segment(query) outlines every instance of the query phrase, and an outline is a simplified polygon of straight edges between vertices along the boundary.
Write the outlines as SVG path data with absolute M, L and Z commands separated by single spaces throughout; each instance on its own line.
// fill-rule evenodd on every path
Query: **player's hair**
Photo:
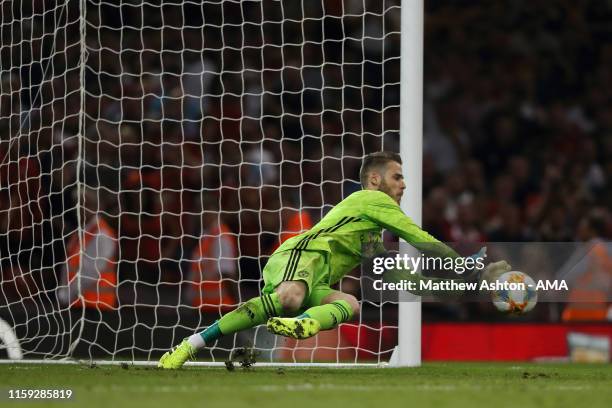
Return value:
M 363 188 L 367 187 L 368 176 L 370 172 L 374 169 L 379 170 L 390 162 L 396 162 L 402 164 L 401 156 L 397 153 L 388 151 L 381 151 L 368 154 L 364 157 L 362 165 L 360 172 L 360 180 Z

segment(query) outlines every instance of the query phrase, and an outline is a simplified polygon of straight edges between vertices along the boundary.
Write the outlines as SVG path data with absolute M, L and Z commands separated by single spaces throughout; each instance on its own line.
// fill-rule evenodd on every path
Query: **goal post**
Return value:
M 419 226 L 422 222 L 422 189 L 423 135 L 423 76 L 424 10 L 423 0 L 402 1 L 401 18 L 401 74 L 400 87 L 401 91 L 400 104 L 400 151 L 403 162 L 403 171 L 405 178 L 406 188 L 401 205 L 402 209 Z M 391 361 L 392 365 L 399 366 L 419 366 L 421 362 L 421 303 L 419 298 L 410 294 L 400 295 L 398 325 L 398 344 Z
M 3 2 L 0 23 L 1 90 L 0 113 L 0 250 L 1 257 L 0 316 L 14 332 L 10 348 L 19 343 L 25 359 L 61 360 L 142 361 L 152 365 L 162 353 L 185 337 L 203 329 L 246 300 L 261 293 L 263 264 L 281 241 L 312 226 L 337 202 L 360 188 L 358 171 L 364 154 L 388 149 L 402 153 L 407 187 L 402 205 L 405 212 L 420 224 L 421 201 L 423 1 L 230 0 L 180 1 L 168 0 L 111 2 L 99 0 L 83 0 L 76 2 Z M 224 338 L 200 354 L 199 364 L 221 364 L 239 349 L 253 347 L 265 364 L 316 364 L 327 362 L 334 366 L 387 363 L 400 337 L 393 364 L 412 367 L 420 364 L 420 302 L 373 302 L 362 297 L 358 275 L 347 276 L 337 287 L 362 299 L 360 318 L 307 341 L 295 342 L 272 336 L 262 326 Z M 7 347 L 0 347 L 0 360 L 5 359 Z

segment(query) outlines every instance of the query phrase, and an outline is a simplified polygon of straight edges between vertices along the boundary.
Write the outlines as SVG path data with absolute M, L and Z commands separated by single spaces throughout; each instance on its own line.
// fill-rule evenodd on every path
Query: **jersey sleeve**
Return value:
M 393 199 L 386 194 L 381 192 L 373 192 L 363 204 L 363 215 L 371 221 L 390 231 L 403 239 L 417 249 L 427 254 L 443 257 L 457 258 L 459 256 L 452 248 L 441 242 L 414 223 L 411 218 L 404 214 L 398 204 L 393 201 Z

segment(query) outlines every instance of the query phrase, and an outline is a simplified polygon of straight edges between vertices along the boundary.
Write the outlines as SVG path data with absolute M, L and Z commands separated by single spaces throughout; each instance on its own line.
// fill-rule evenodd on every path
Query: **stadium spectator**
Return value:
M 112 310 L 116 308 L 118 303 L 117 292 L 117 268 L 118 240 L 115 218 L 108 211 L 114 211 L 108 200 L 100 197 L 100 192 L 90 187 L 85 187 L 83 213 L 85 225 L 82 235 L 77 231 L 71 236 L 67 245 L 67 257 L 57 292 L 57 298 L 64 307 L 83 307 L 101 310 Z
M 187 278 L 186 297 L 189 304 L 203 311 L 221 314 L 233 309 L 237 303 L 237 285 L 238 281 L 237 264 L 238 250 L 235 235 L 224 221 L 219 209 L 218 197 L 211 194 L 205 194 L 202 199 L 201 228 L 200 239 L 190 258 L 189 276 Z
M 601 239 L 607 222 L 603 213 L 599 211 L 594 211 L 580 220 L 578 231 L 578 238 L 587 244 L 586 248 L 580 248 L 585 259 L 581 259 L 570 272 L 570 276 L 564 277 L 569 280 L 570 290 L 567 299 L 567 303 L 562 314 L 562 321 L 599 321 L 608 319 L 609 315 L 608 311 L 612 294 L 612 246 Z

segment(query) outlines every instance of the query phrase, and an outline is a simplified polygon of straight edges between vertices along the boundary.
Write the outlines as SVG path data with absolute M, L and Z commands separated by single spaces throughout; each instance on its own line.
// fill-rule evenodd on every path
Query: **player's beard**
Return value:
M 395 201 L 397 202 L 398 201 L 397 199 L 392 193 L 391 189 L 388 185 L 384 180 L 382 178 L 379 186 L 379 191 L 383 192 L 389 196 Z

